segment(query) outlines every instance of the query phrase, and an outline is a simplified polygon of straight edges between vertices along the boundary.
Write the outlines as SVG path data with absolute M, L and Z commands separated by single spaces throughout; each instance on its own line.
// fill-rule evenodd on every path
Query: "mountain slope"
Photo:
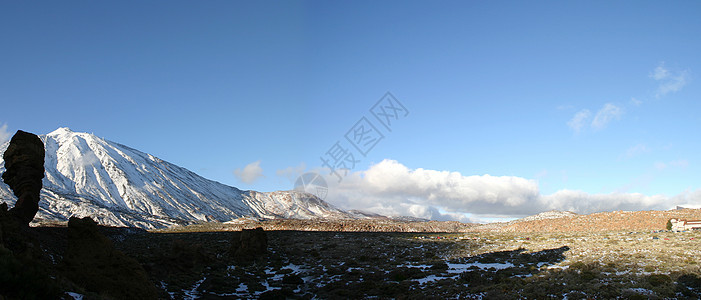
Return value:
M 40 209 L 37 219 L 65 220 L 71 216 L 91 216 L 101 224 L 150 228 L 201 221 L 226 221 L 245 216 L 260 218 L 349 218 L 351 215 L 335 208 L 312 195 L 294 191 L 263 193 L 252 191 L 245 191 L 206 179 L 188 170 L 126 146 L 97 137 L 91 134 L 74 132 L 67 128 L 60 128 L 53 132 L 40 136 L 46 147 L 44 187 L 41 194 Z M 0 201 L 9 202 L 11 207 L 16 200 L 7 185 L 0 183 Z M 0 173 L 4 171 L 4 161 L 0 156 Z M 8 143 L 0 146 L 0 153 L 5 153 Z

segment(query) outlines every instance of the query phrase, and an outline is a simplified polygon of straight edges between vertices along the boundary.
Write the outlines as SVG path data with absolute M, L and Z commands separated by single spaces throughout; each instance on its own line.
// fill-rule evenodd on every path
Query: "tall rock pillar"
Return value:
M 39 207 L 40 193 L 42 186 L 42 180 L 44 176 L 44 160 L 45 154 L 44 145 L 37 135 L 18 130 L 16 134 L 13 136 L 7 149 L 3 155 L 6 170 L 2 176 L 3 181 L 9 185 L 18 199 L 15 206 L 10 211 L 24 224 L 29 224 L 37 213 Z

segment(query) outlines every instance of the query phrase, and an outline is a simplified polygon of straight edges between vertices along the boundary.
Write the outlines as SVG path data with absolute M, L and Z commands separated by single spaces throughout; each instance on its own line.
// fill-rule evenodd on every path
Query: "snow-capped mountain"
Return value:
M 229 221 L 240 217 L 305 219 L 312 218 L 352 218 L 351 214 L 339 210 L 313 195 L 295 191 L 261 192 L 240 190 L 202 177 L 188 170 L 126 146 L 97 137 L 91 134 L 74 132 L 67 128 L 61 128 L 40 137 L 46 148 L 45 167 L 46 171 L 41 194 L 40 209 L 35 220 L 66 220 L 71 216 L 90 216 L 101 224 L 117 226 L 131 226 L 150 228 L 202 221 Z M 0 182 L 0 202 L 8 202 L 11 208 L 16 199 L 7 185 Z M 4 161 L 0 155 L 0 173 L 5 172 Z M 0 146 L 0 154 L 7 150 L 9 142 Z

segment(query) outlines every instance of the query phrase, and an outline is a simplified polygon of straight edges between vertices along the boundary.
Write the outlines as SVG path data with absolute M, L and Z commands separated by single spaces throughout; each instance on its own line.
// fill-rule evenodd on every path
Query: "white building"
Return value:
M 701 220 L 684 220 L 670 219 L 670 221 L 672 225 L 672 230 L 675 231 L 681 231 L 697 229 L 701 229 Z

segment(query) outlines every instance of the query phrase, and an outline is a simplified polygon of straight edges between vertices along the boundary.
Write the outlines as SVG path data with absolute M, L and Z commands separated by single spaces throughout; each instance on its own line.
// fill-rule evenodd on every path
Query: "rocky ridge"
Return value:
M 408 221 L 396 220 L 385 217 L 381 218 L 363 219 L 328 220 L 322 219 L 287 219 L 253 220 L 244 218 L 222 223 L 215 223 L 217 222 L 197 224 L 181 227 L 172 227 L 162 230 L 165 232 L 205 232 L 228 231 L 237 231 L 260 227 L 267 231 L 315 231 L 338 232 L 469 232 L 478 224 L 463 223 L 456 221 Z

